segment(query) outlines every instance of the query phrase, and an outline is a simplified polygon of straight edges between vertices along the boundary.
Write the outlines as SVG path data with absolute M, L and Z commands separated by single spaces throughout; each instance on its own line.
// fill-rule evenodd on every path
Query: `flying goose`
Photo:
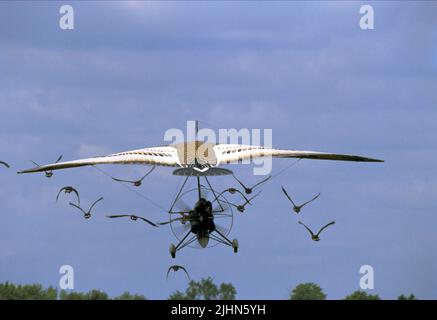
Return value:
M 84 218 L 87 219 L 91 218 L 91 212 L 93 208 L 99 201 L 103 200 L 103 197 L 97 199 L 91 206 L 88 211 L 83 210 L 81 207 L 75 204 L 70 202 L 69 205 L 70 205 L 78 209 L 84 214 Z
M 314 234 L 310 228 L 305 225 L 305 224 L 300 221 L 298 223 L 304 226 L 310 234 L 312 240 L 317 242 L 321 240 L 320 239 L 319 236 L 322 231 L 331 225 L 334 225 L 335 223 L 335 221 L 333 221 L 327 224 L 319 230 L 317 234 Z
M 137 221 L 139 219 L 155 227 L 157 227 L 159 226 L 149 220 L 143 217 L 135 215 L 123 214 L 119 215 L 110 215 L 106 217 L 113 219 L 112 218 L 130 217 L 129 218 L 133 221 Z
M 300 213 L 301 209 L 306 205 L 311 202 L 317 199 L 320 195 L 320 193 L 318 193 L 315 197 L 308 201 L 300 205 L 296 205 L 293 201 L 291 197 L 289 196 L 287 192 L 283 186 L 281 186 L 283 192 L 292 204 L 293 205 L 293 209 L 297 214 Z

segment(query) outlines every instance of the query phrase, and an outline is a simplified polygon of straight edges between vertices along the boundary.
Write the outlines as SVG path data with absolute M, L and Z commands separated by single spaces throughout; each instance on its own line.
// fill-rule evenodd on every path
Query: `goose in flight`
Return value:
M 70 205 L 76 208 L 82 212 L 84 216 L 85 219 L 87 219 L 91 218 L 91 212 L 93 208 L 99 201 L 103 200 L 103 197 L 102 197 L 98 199 L 91 205 L 91 206 L 88 211 L 86 211 L 79 206 L 75 204 L 70 202 L 69 205 Z
M 7 163 L 3 161 L 0 161 L 0 164 L 6 167 L 6 168 L 10 168 L 10 165 Z
M 36 172 L 40 172 L 44 171 L 45 175 L 47 178 L 51 178 L 53 176 L 53 172 L 52 170 L 47 168 L 48 169 L 44 169 L 36 171 Z M 59 163 L 63 156 L 61 154 L 56 161 L 53 163 L 55 164 Z M 45 167 L 47 166 L 41 166 L 37 163 L 33 161 L 30 161 L 39 168 Z
M 135 181 L 129 180 L 125 180 L 119 179 L 112 177 L 113 180 L 119 182 L 121 182 L 130 183 L 134 185 L 132 186 L 139 187 L 141 186 L 143 181 L 155 168 L 155 166 L 153 166 L 145 175 L 138 180 L 133 180 Z
M 328 227 L 335 224 L 335 221 L 333 221 L 327 224 L 319 230 L 317 234 L 314 234 L 312 230 L 303 223 L 300 220 L 298 223 L 304 226 L 310 234 L 312 240 L 317 242 L 321 240 L 320 239 L 319 236 L 322 231 Z
M 306 151 L 291 150 L 267 148 L 259 146 L 230 144 L 215 144 L 199 141 L 193 141 L 161 147 L 154 147 L 134 150 L 97 157 L 61 162 L 58 161 L 54 163 L 36 167 L 18 172 L 20 174 L 25 173 L 46 172 L 46 176 L 54 170 L 103 164 L 138 164 L 158 166 L 166 166 L 184 168 L 192 168 L 199 172 L 203 172 L 207 173 L 208 170 L 223 165 L 250 159 L 263 157 L 308 159 L 365 162 L 383 162 L 382 160 L 352 155 Z
M 258 196 L 261 192 L 260 190 L 259 192 L 250 198 L 245 200 L 245 202 L 243 204 L 237 205 L 233 203 L 228 202 L 224 202 L 235 207 L 239 212 L 244 213 L 245 209 L 245 207 L 247 204 L 251 204 L 250 200 L 251 201 Z
M 262 180 L 251 187 L 248 187 L 243 184 L 235 175 L 232 175 L 237 182 L 242 186 L 245 191 L 246 194 L 251 194 L 253 190 L 254 189 L 258 186 L 268 181 L 272 176 L 268 176 L 268 177 Z
M 183 266 L 177 265 L 174 265 L 170 266 L 167 272 L 167 273 L 166 277 L 168 281 L 169 272 L 173 270 L 175 272 L 180 271 L 178 270 L 183 270 L 187 276 L 189 280 L 191 280 L 189 275 L 187 271 Z
M 66 187 L 61 188 L 58 193 L 56 198 L 56 202 L 57 202 L 60 195 L 63 190 L 65 194 L 70 194 L 71 192 L 75 193 L 76 196 L 78 200 L 78 205 L 80 205 L 80 197 L 78 192 L 74 187 L 70 186 L 66 186 Z
M 216 196 L 212 202 L 218 201 L 220 197 L 225 193 L 236 194 L 238 193 L 246 202 L 250 204 L 250 202 L 249 200 L 241 191 L 231 187 L 232 188 L 225 189 L 225 190 L 221 192 L 217 195 Z
M 136 221 L 139 219 L 155 227 L 157 227 L 159 226 L 149 220 L 143 217 L 135 215 L 123 214 L 119 215 L 110 215 L 106 217 L 113 219 L 114 218 L 129 217 L 132 221 Z
M 283 186 L 281 186 L 283 192 L 292 204 L 293 205 L 293 209 L 297 214 L 300 213 L 301 209 L 306 205 L 311 202 L 317 199 L 320 195 L 320 193 L 318 193 L 315 197 L 308 201 L 300 205 L 296 205 L 293 201 L 291 197 L 289 196 L 287 192 Z

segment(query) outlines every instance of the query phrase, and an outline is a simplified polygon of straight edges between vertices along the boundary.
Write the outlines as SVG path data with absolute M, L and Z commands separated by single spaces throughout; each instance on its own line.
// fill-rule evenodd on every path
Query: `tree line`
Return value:
M 0 284 L 0 300 L 146 300 L 145 295 L 135 294 L 125 292 L 119 296 L 111 297 L 105 292 L 95 289 L 85 292 L 80 292 L 60 290 L 53 287 L 44 288 L 41 284 L 17 285 L 7 282 Z M 216 285 L 211 277 L 207 277 L 197 281 L 191 280 L 184 292 L 180 291 L 173 292 L 168 298 L 170 300 L 235 300 L 237 292 L 235 287 L 230 283 L 223 283 Z M 297 285 L 290 293 L 289 300 L 325 300 L 327 297 L 320 286 L 314 283 L 304 283 Z M 364 291 L 357 290 L 343 298 L 346 300 L 381 300 L 378 294 L 370 294 Z M 407 295 L 401 294 L 397 300 L 417 300 L 413 294 Z

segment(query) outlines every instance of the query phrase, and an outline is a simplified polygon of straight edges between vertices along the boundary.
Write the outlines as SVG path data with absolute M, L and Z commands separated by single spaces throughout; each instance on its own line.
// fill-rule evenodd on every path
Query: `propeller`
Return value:
M 175 211 L 181 212 L 185 212 L 187 213 L 191 211 L 193 209 L 180 197 L 175 203 L 174 208 L 176 209 Z
M 205 186 L 202 185 L 201 188 L 201 197 L 205 199 L 208 199 L 208 197 L 210 194 L 210 189 L 205 187 Z

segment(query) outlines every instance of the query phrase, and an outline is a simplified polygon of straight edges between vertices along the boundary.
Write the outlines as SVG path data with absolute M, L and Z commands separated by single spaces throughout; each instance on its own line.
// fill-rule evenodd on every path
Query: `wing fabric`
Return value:
M 176 167 L 181 166 L 178 158 L 176 149 L 172 147 L 158 147 L 154 148 L 148 148 L 129 151 L 113 154 L 106 156 L 82 159 L 72 161 L 60 162 L 41 166 L 18 172 L 19 173 L 26 173 L 41 172 L 49 170 L 54 170 L 101 164 L 139 164 L 163 166 L 169 166 Z
M 71 161 L 61 162 L 40 166 L 18 172 L 19 173 L 27 173 L 40 172 L 85 166 L 104 164 L 140 164 L 161 166 L 182 167 L 187 167 L 185 163 L 181 164 L 180 157 L 178 153 L 178 149 L 172 146 L 160 147 L 147 148 L 123 152 L 100 157 L 96 157 Z M 265 148 L 258 146 L 230 144 L 218 144 L 213 147 L 215 155 L 214 166 L 238 162 L 244 160 L 269 156 L 279 158 L 291 158 L 344 161 L 369 162 L 384 162 L 381 160 L 353 155 L 328 153 L 311 151 L 287 150 Z
M 217 159 L 219 164 L 228 164 L 244 160 L 269 156 L 279 158 L 296 158 L 305 159 L 328 160 L 346 161 L 367 162 L 383 162 L 383 160 L 376 159 L 353 155 L 328 153 L 312 151 L 286 150 L 265 148 L 259 146 L 241 145 L 233 145 L 219 144 L 214 147 Z

